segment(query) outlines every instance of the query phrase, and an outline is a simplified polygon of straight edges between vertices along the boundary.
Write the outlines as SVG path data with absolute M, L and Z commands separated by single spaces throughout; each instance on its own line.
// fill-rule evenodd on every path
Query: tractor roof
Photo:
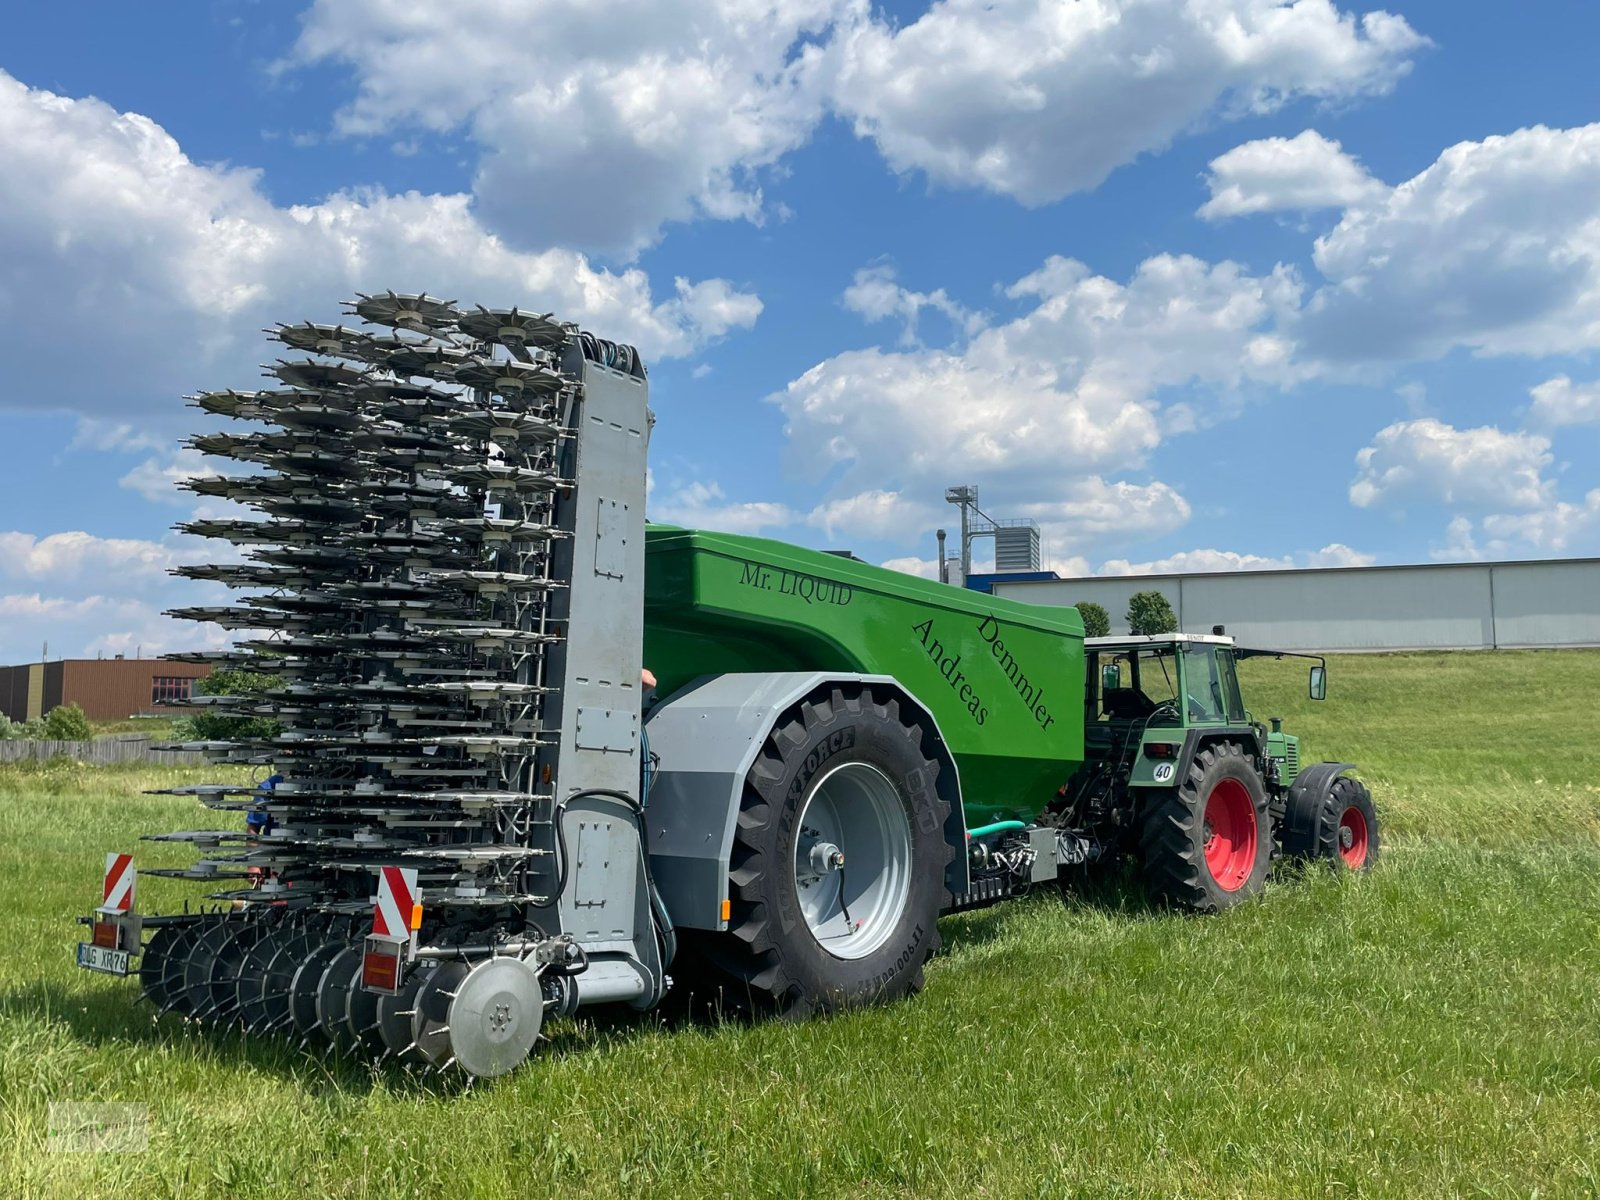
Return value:
M 1233 646 L 1233 637 L 1207 634 L 1170 633 L 1157 635 L 1132 635 L 1086 638 L 1084 644 L 1087 649 L 1122 648 L 1138 648 L 1148 646 L 1193 643 Z

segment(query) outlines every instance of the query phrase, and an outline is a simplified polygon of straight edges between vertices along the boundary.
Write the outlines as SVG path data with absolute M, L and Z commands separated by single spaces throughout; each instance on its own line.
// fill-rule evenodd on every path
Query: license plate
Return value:
M 111 949 L 87 943 L 80 943 L 77 947 L 77 964 L 82 968 L 115 975 L 124 976 L 129 975 L 129 962 L 130 956 L 128 951 Z

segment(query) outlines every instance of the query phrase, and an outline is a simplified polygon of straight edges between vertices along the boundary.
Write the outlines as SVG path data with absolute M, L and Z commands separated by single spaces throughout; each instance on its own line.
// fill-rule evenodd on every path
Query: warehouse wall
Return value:
M 182 711 L 152 705 L 152 684 L 155 677 L 198 678 L 210 674 L 210 666 L 157 660 L 109 659 L 69 659 L 0 668 L 0 712 L 18 722 L 39 717 L 62 704 L 77 703 L 91 720 L 120 720 L 139 714 L 183 715 Z
M 1060 581 L 995 583 L 994 594 L 1031 603 L 1063 605 L 1092 600 L 1107 608 L 1114 633 L 1127 633 L 1125 615 L 1130 595 L 1141 590 L 1159 590 L 1171 601 L 1183 631 L 1201 633 L 1220 623 L 1243 644 L 1307 650 L 1369 650 L 1600 646 L 1600 558 L 1510 563 L 1485 563 L 1086 578 Z

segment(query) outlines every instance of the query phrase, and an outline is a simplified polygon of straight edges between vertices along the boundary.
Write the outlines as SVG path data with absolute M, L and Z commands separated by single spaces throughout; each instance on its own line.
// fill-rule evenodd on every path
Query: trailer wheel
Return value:
M 1147 803 L 1139 841 L 1145 885 L 1154 901 L 1204 913 L 1225 909 L 1262 891 L 1269 868 L 1272 844 L 1265 791 L 1256 770 L 1240 745 L 1221 741 L 1198 751 L 1182 786 L 1152 795 Z
M 1283 848 L 1286 855 L 1303 860 L 1319 860 L 1358 871 L 1368 871 L 1378 859 L 1380 847 L 1380 823 L 1369 791 L 1358 779 L 1338 775 L 1326 788 L 1291 795 L 1283 826 Z
M 889 691 L 835 686 L 802 702 L 776 722 L 747 777 L 731 863 L 731 914 L 728 934 L 699 940 L 701 955 L 759 1002 L 767 1000 L 790 1017 L 897 998 L 921 988 L 924 963 L 940 945 L 936 921 L 943 895 L 945 870 L 952 853 L 943 833 L 948 807 L 935 786 L 940 767 L 927 732 L 902 716 L 899 701 Z

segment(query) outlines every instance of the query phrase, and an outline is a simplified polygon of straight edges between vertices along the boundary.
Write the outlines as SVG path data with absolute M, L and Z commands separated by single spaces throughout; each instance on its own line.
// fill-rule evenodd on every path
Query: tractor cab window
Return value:
M 1102 653 L 1098 660 L 1101 720 L 1140 720 L 1158 724 L 1176 719 L 1178 669 L 1173 646 L 1165 645 L 1111 654 Z
M 1188 643 L 1183 647 L 1185 694 L 1188 718 L 1193 722 L 1208 723 L 1241 722 L 1245 719 L 1231 652 L 1225 647 L 1207 643 Z

